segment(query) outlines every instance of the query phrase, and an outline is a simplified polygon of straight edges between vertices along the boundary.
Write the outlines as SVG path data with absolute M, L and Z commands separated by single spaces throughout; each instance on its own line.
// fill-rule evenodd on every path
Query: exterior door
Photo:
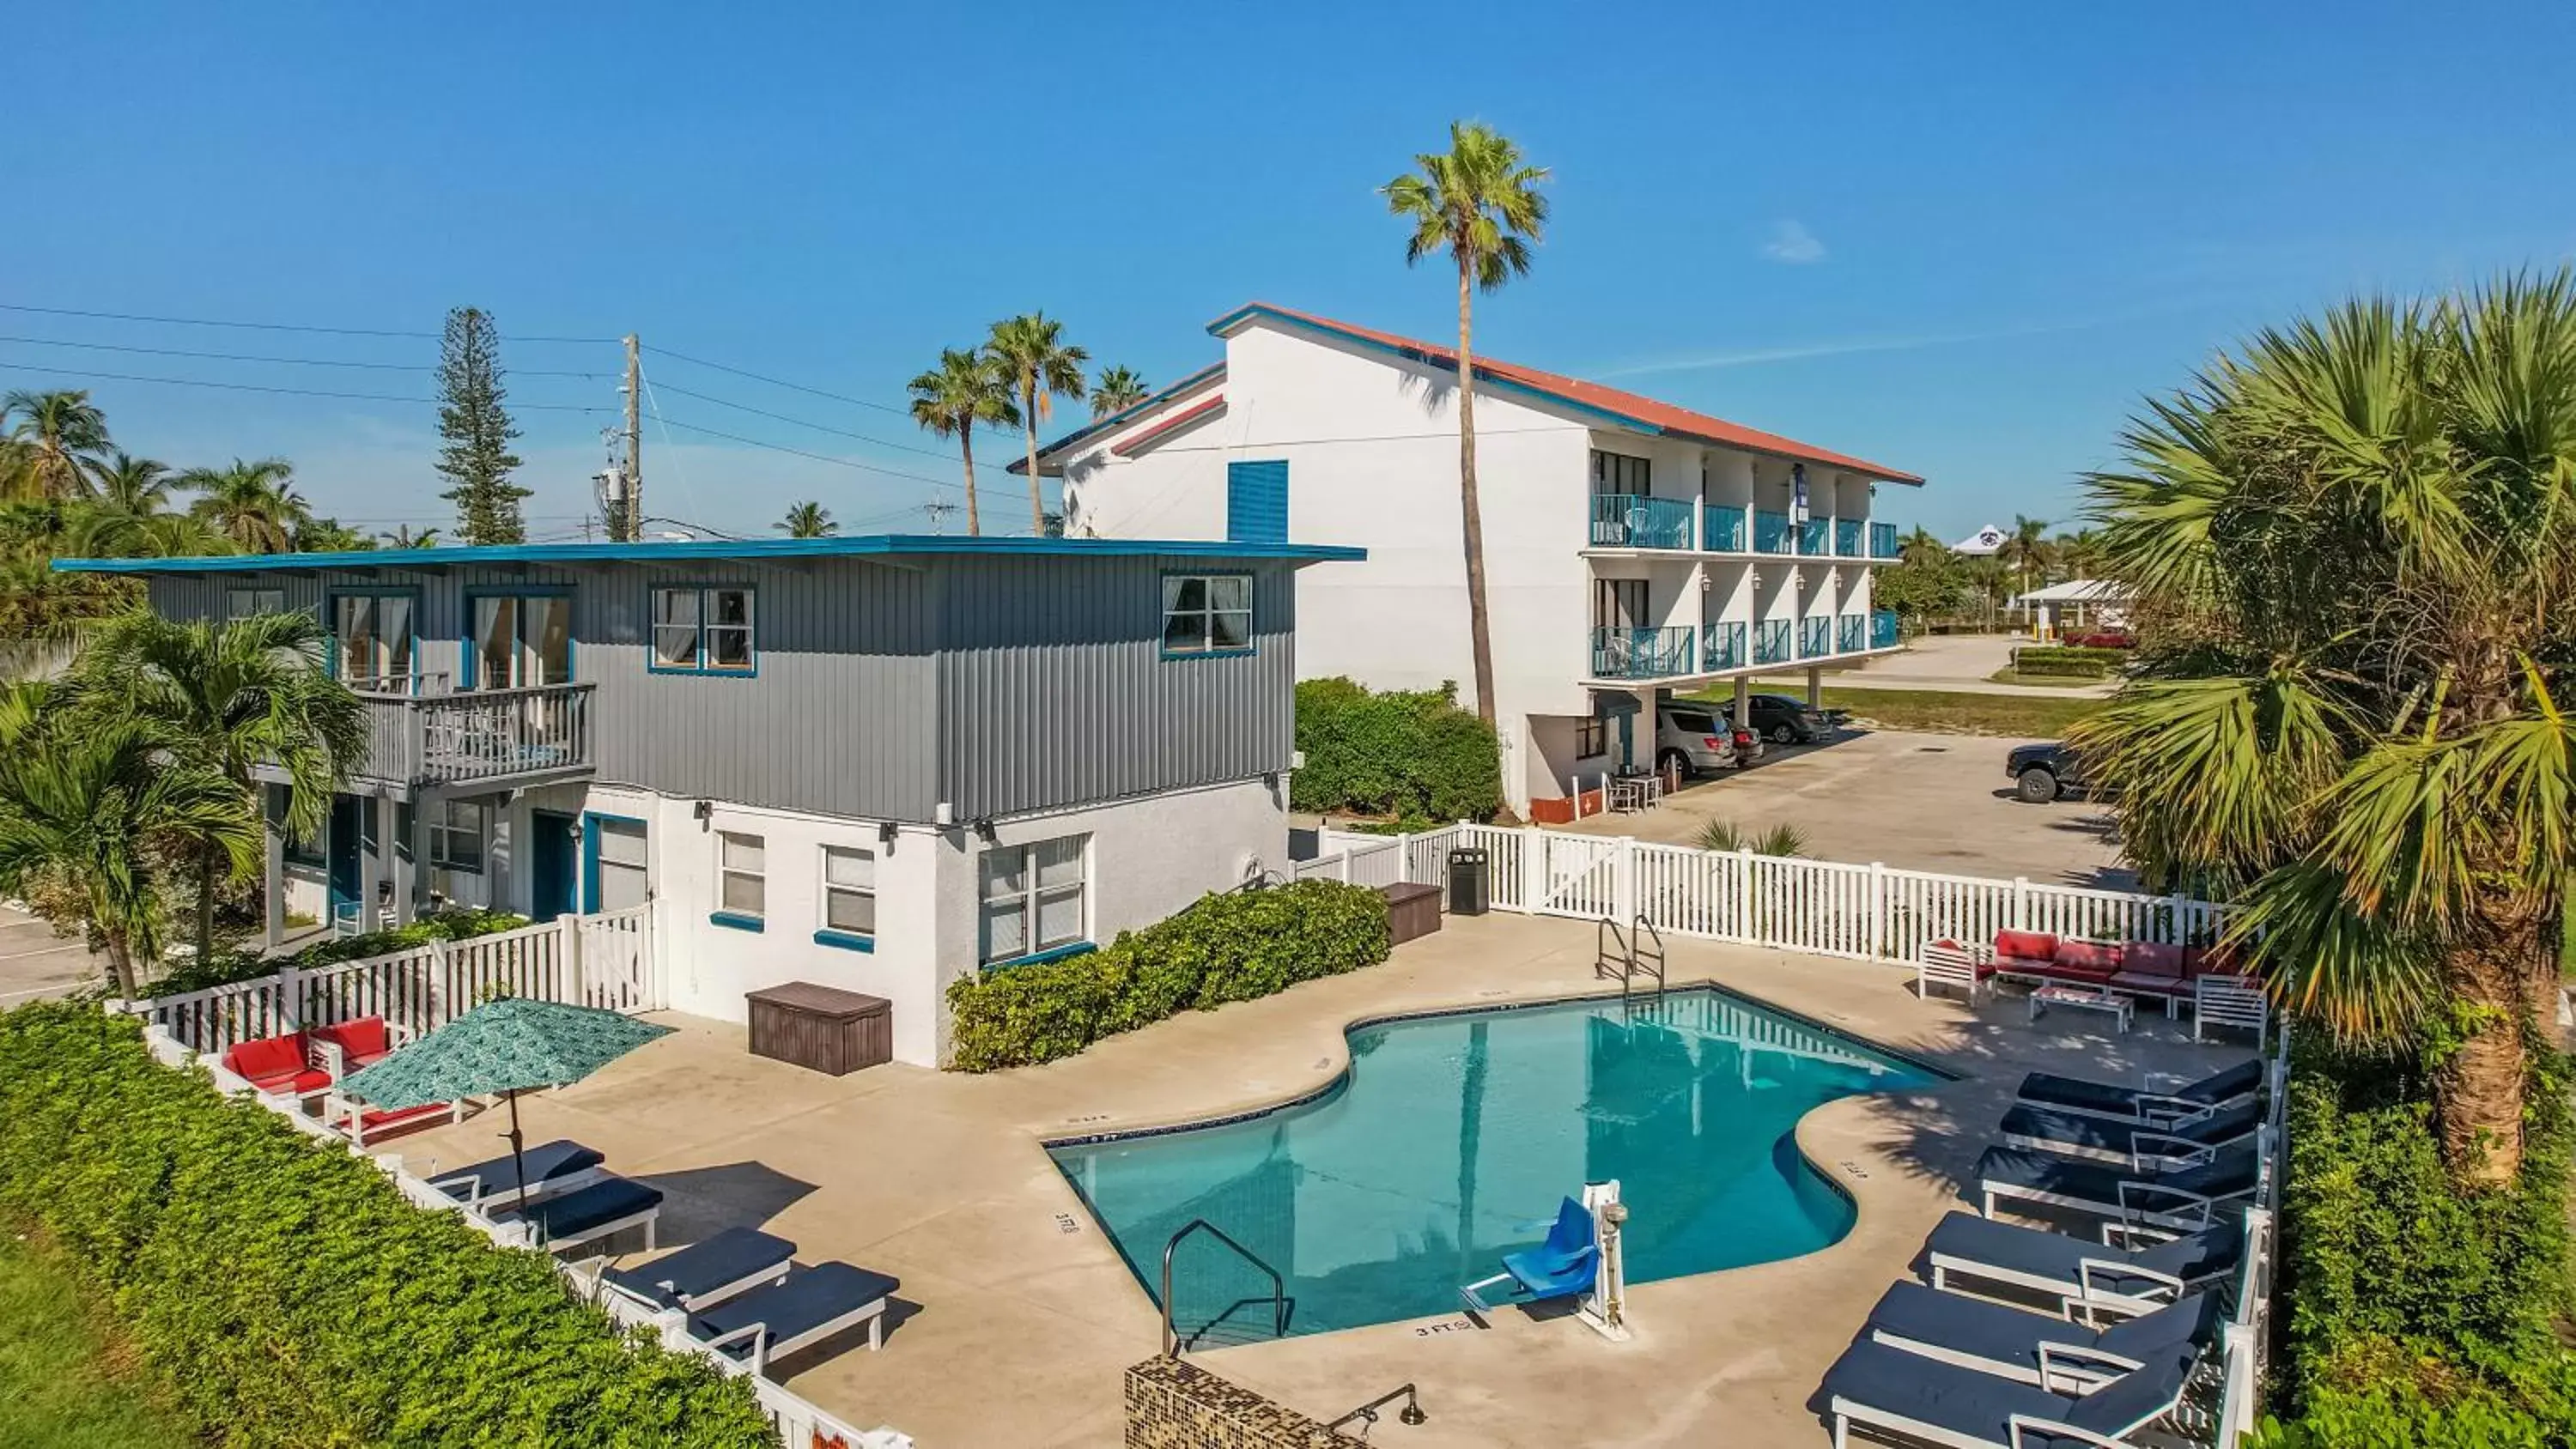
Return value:
M 585 877 L 582 903 L 588 913 L 614 912 L 645 905 L 650 895 L 647 823 L 633 818 L 594 814 L 587 816 L 584 837 Z
M 326 921 L 337 921 L 344 906 L 353 906 L 363 898 L 361 847 L 367 814 L 366 802 L 355 796 L 337 795 L 332 800 L 327 826 L 325 844 L 327 867 L 328 911 Z
M 580 880 L 576 865 L 575 842 L 578 826 L 575 816 L 536 809 L 531 812 L 531 917 L 540 923 L 580 909 Z

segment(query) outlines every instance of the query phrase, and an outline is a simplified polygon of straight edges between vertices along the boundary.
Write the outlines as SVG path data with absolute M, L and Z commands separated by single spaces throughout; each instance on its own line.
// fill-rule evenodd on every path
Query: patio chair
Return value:
M 524 1149 L 527 1183 L 521 1184 L 513 1159 L 507 1155 L 430 1177 L 430 1185 L 461 1204 L 478 1209 L 503 1208 L 526 1200 L 578 1190 L 600 1180 L 605 1175 L 603 1155 L 568 1139 L 559 1139 Z
M 2150 1077 L 2146 1086 L 2130 1087 L 2039 1072 L 2027 1074 L 2016 1093 L 2019 1102 L 2068 1112 L 2150 1124 L 2235 1105 L 2264 1089 L 2267 1068 L 2259 1057 L 2192 1082 L 2172 1077 L 2173 1087 L 2159 1091 Z
M 413 1029 L 400 1023 L 390 1023 L 380 1016 L 369 1016 L 310 1029 L 309 1035 L 314 1063 L 336 1080 L 383 1060 L 416 1039 Z
M 787 1278 L 797 1244 L 752 1228 L 737 1226 L 635 1268 L 608 1268 L 599 1275 L 602 1284 L 650 1309 L 699 1310 Z
M 1873 1307 L 1865 1327 L 1870 1341 L 1982 1373 L 2056 1391 L 2083 1392 L 2142 1366 L 2162 1350 L 2188 1345 L 2204 1352 L 2216 1346 L 2226 1319 L 2221 1290 L 2200 1291 L 2149 1313 L 2099 1328 L 1908 1282 L 1897 1282 Z
M 2038 1204 L 2189 1232 L 2211 1225 L 2217 1205 L 2253 1195 L 2261 1183 L 2269 1134 L 2266 1128 L 2255 1141 L 2219 1152 L 2202 1151 L 2178 1165 L 2156 1168 L 2078 1161 L 2011 1147 L 1989 1147 L 1973 1171 L 1986 1216 L 1992 1217 L 2000 1200 Z M 2157 1157 L 2156 1162 L 2175 1163 L 2173 1158 Z
M 2128 1316 L 2150 1312 L 2234 1273 L 2244 1258 L 2247 1236 L 2242 1217 L 2234 1215 L 2201 1231 L 2124 1246 L 1953 1212 L 1944 1217 L 1925 1242 L 1924 1259 L 1932 1288 L 1949 1293 L 1958 1278 L 2053 1298 L 2067 1318 L 2096 1323 L 2105 1315 Z M 2134 1240 L 2147 1235 L 2134 1231 L 2125 1235 Z
M 1846 1449 L 1854 1423 L 1932 1444 L 1968 1449 L 2146 1449 L 2143 1441 L 2130 1437 L 2170 1416 L 2181 1402 L 2199 1355 L 2190 1346 L 2160 1350 L 2144 1365 L 2077 1397 L 1947 1364 L 1872 1341 L 1854 1343 L 1824 1376 L 1835 1449 Z
M 658 1190 L 620 1177 L 605 1176 L 580 1189 L 520 1203 L 489 1215 L 496 1225 L 523 1223 L 533 1228 L 536 1245 L 548 1251 L 560 1251 L 611 1236 L 630 1227 L 643 1226 L 647 1253 L 656 1249 L 656 1226 L 664 1195 Z
M 329 1075 L 309 1065 L 309 1039 L 304 1031 L 241 1042 L 226 1049 L 221 1059 L 224 1070 L 248 1083 L 260 1097 L 275 1104 L 291 1104 L 298 1108 L 330 1091 L 332 1080 Z
M 763 1375 L 771 1362 L 865 1322 L 868 1327 L 868 1347 L 873 1351 L 883 1344 L 883 1318 L 890 1296 L 900 1285 L 896 1278 L 838 1262 L 826 1262 L 810 1268 L 791 1268 L 781 1283 L 757 1288 L 688 1317 L 687 1332 L 708 1350 Z
M 1978 948 L 1964 946 L 1954 940 L 1944 939 L 1925 943 L 1918 956 L 1917 999 L 1928 999 L 1930 991 L 1939 986 L 1963 990 L 1971 1007 L 1976 1004 L 1980 988 L 1995 974 L 1990 956 Z
M 1482 1291 L 1509 1281 L 1516 1295 L 1535 1301 L 1588 1292 L 1597 1276 L 1599 1250 L 1592 1213 L 1575 1198 L 1566 1197 L 1545 1241 L 1538 1247 L 1506 1254 L 1503 1259 L 1504 1272 L 1461 1288 L 1461 1299 L 1471 1312 L 1480 1315 L 1489 1309 Z
M 2001 1126 L 2007 1146 L 2063 1156 L 2126 1164 L 2160 1158 L 2176 1162 L 2255 1138 L 2263 1126 L 2267 1108 L 2260 1099 L 2247 1099 L 2227 1108 L 2153 1126 L 2019 1104 L 2006 1113 Z

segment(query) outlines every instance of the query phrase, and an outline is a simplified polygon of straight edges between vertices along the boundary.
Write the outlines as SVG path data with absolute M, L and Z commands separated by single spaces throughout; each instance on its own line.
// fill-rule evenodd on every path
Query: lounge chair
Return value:
M 2179 1406 L 2198 1356 L 2189 1346 L 2159 1350 L 2147 1363 L 2077 1397 L 1936 1361 L 1901 1349 L 1866 1340 L 1852 1345 L 1824 1376 L 1835 1449 L 1844 1449 L 1855 1424 L 1954 1449 L 2144 1449 L 2131 1436 L 2167 1417 Z
M 2234 1105 L 2259 1093 L 2265 1085 L 2266 1067 L 2258 1058 L 2195 1081 L 2179 1082 L 2169 1090 L 2135 1088 L 2037 1072 L 2026 1075 L 2017 1093 L 2020 1102 L 2049 1109 L 2150 1124 Z
M 2143 1164 L 2152 1160 L 2182 1161 L 2254 1138 L 2264 1125 L 2266 1107 L 2260 1099 L 2247 1099 L 2227 1108 L 2153 1126 L 2018 1104 L 2001 1121 L 2006 1146 L 2072 1157 L 2126 1164 Z
M 601 1283 L 649 1308 L 699 1310 L 787 1277 L 797 1244 L 754 1229 L 737 1226 L 635 1268 L 609 1268 L 600 1274 Z
M 2135 1223 L 2192 1231 L 2211 1225 L 2215 1206 L 2254 1194 L 2261 1182 L 2267 1130 L 2256 1141 L 2213 1153 L 2198 1149 L 2187 1159 L 2159 1158 L 2170 1166 L 2150 1168 L 2073 1160 L 2012 1147 L 1993 1146 L 1980 1158 L 1974 1173 L 1985 1214 L 1992 1217 L 2000 1200 L 2042 1204 Z
M 1906 1282 L 1897 1282 L 1871 1311 L 1865 1330 L 1872 1341 L 1947 1363 L 2055 1391 L 2083 1391 L 2144 1365 L 2160 1351 L 2188 1344 L 2204 1351 L 2216 1346 L 2225 1318 L 2220 1290 L 2198 1292 L 2160 1309 L 2100 1328 Z
M 620 1177 L 606 1176 L 576 1191 L 535 1199 L 490 1215 L 495 1224 L 527 1223 L 534 1229 L 536 1245 L 553 1252 L 592 1242 L 638 1224 L 645 1229 L 645 1251 L 655 1250 L 656 1225 L 663 1198 L 661 1191 Z
M 826 1262 L 810 1268 L 791 1268 L 782 1282 L 757 1288 L 688 1316 L 688 1333 L 707 1349 L 762 1374 L 772 1361 L 865 1322 L 871 1351 L 882 1346 L 884 1312 L 890 1295 L 900 1286 L 896 1278 L 838 1262 Z
M 1461 1298 L 1470 1311 L 1481 1315 L 1489 1308 L 1481 1293 L 1494 1285 L 1510 1282 L 1516 1294 L 1534 1301 L 1582 1293 L 1592 1289 L 1598 1270 L 1598 1246 L 1592 1213 L 1573 1197 L 1566 1197 L 1546 1239 L 1539 1247 L 1506 1254 L 1503 1259 L 1504 1272 L 1461 1288 Z
M 517 1163 L 509 1154 L 431 1177 L 430 1185 L 463 1205 L 484 1209 L 504 1208 L 526 1200 L 578 1190 L 600 1180 L 605 1175 L 601 1153 L 564 1138 L 524 1149 L 527 1184 L 520 1183 Z
M 1964 1279 L 2054 1298 L 2066 1316 L 2096 1322 L 2105 1314 L 2126 1316 L 2150 1312 L 2235 1273 L 2243 1260 L 2247 1237 L 2240 1217 L 2202 1230 L 2137 1247 L 2122 1247 L 1953 1211 L 1937 1225 L 1926 1242 L 1924 1256 L 1932 1288 L 1951 1292 L 1955 1280 Z

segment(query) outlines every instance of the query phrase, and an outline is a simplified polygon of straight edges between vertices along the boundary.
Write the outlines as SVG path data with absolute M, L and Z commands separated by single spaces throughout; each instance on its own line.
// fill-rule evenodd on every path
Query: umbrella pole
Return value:
M 517 1090 L 513 1089 L 506 1093 L 509 1106 L 510 1118 L 509 1138 L 512 1151 L 514 1175 L 518 1185 L 521 1205 L 525 1204 L 530 1188 L 524 1174 L 523 1142 L 517 1107 Z

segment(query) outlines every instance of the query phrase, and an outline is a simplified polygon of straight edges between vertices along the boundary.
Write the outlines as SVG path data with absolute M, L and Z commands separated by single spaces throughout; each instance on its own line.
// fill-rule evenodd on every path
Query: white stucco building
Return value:
M 1476 364 L 1477 462 L 1495 668 L 1495 703 L 1511 804 L 1544 820 L 1566 810 L 1572 780 L 1652 761 L 1657 696 L 1733 680 L 1740 705 L 1749 676 L 1851 662 L 1896 646 L 1895 617 L 1871 609 L 1871 571 L 1897 556 L 1896 528 L 1873 514 L 1880 484 L 1920 485 L 1917 476 L 1607 387 L 1480 357 Z M 1068 532 L 1087 536 L 1315 540 L 1366 547 L 1366 562 L 1318 564 L 1298 577 L 1301 677 L 1349 676 L 1375 688 L 1430 688 L 1451 680 L 1471 699 L 1473 672 L 1460 516 L 1454 349 L 1256 302 L 1211 323 L 1225 357 L 1140 404 L 1058 440 L 1040 454 L 1041 471 L 1063 478 Z

